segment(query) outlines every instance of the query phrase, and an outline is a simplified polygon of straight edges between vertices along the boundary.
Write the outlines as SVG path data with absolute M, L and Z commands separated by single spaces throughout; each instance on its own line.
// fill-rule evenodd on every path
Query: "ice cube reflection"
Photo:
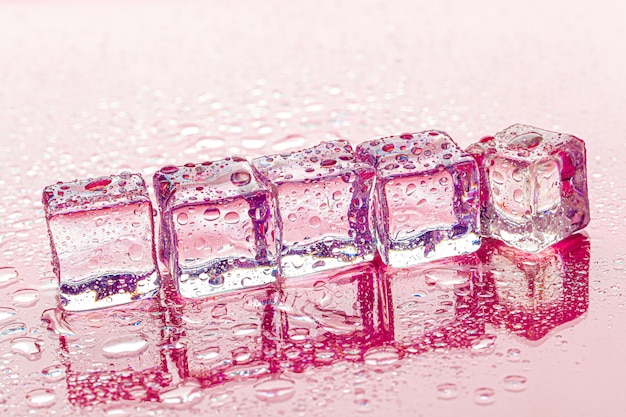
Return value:
M 75 406 L 84 407 L 120 401 L 158 401 L 160 389 L 169 385 L 172 379 L 160 350 L 165 322 L 165 315 L 158 299 L 143 300 L 131 306 L 118 307 L 90 312 L 73 313 L 63 312 L 60 318 L 66 328 L 72 330 L 63 333 L 59 338 L 61 350 L 62 360 L 66 367 L 66 378 L 69 403 Z
M 402 367 L 406 358 L 418 355 L 454 352 L 457 357 L 493 353 L 496 340 L 512 333 L 531 341 L 543 340 L 554 329 L 584 315 L 589 305 L 589 239 L 579 233 L 538 254 L 524 253 L 487 238 L 477 253 L 403 269 L 390 268 L 380 264 L 366 264 L 330 274 L 326 273 L 236 293 L 197 299 L 185 299 L 178 296 L 170 279 L 164 280 L 163 299 L 146 300 L 137 306 L 79 313 L 61 312 L 63 316 L 45 315 L 44 321 L 63 320 L 56 324 L 60 338 L 70 404 L 81 407 L 118 402 L 178 402 L 180 391 L 188 392 L 188 407 L 198 403 L 216 387 L 226 385 L 232 387 L 253 382 L 263 394 L 273 396 L 277 390 L 286 394 L 275 397 L 287 401 L 302 381 L 294 375 L 343 363 L 357 368 L 363 365 L 381 372 Z

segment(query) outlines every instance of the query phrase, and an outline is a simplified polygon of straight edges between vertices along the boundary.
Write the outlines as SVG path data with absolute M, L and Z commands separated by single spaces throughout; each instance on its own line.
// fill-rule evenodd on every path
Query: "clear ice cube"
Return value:
M 377 170 L 375 193 L 375 202 L 378 250 L 384 263 L 394 267 L 405 267 L 428 261 L 473 252 L 480 246 L 478 174 L 476 163 L 471 156 L 462 151 L 446 133 L 438 131 L 427 131 L 416 133 L 410 133 L 364 142 L 357 147 L 357 159 L 372 164 Z
M 276 281 L 277 248 L 274 200 L 268 188 L 258 180 L 250 165 L 245 159 L 234 157 L 217 161 L 164 167 L 154 175 L 154 185 L 161 214 L 160 251 L 161 258 L 168 266 L 181 294 L 185 297 L 198 297 L 262 285 Z
M 519 249 L 530 252 L 537 252 L 585 227 L 589 221 L 589 205 L 587 191 L 586 154 L 584 142 L 571 135 L 553 132 L 517 123 L 492 137 L 487 137 L 469 147 L 467 151 L 476 157 L 481 173 L 481 223 L 483 235 L 496 238 Z
M 368 164 L 355 162 L 353 149 L 346 140 L 328 141 L 314 147 L 286 154 L 266 156 L 255 159 L 251 162 L 272 189 L 277 202 L 281 233 L 280 266 L 282 276 L 293 277 L 356 264 L 373 260 L 375 251 L 370 204 L 370 199 L 375 172 Z
M 158 291 L 160 283 L 156 262 L 153 234 L 153 211 L 143 178 L 139 175 L 124 173 L 119 175 L 55 184 L 44 188 L 43 199 L 53 257 L 53 267 L 59 282 L 61 305 L 67 310 L 88 310 L 122 304 L 138 299 L 150 297 Z

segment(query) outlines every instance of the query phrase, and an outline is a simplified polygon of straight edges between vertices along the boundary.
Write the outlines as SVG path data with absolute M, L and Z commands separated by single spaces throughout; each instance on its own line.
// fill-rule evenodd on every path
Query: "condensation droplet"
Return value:
M 523 376 L 519 375 L 508 375 L 503 380 L 504 389 L 511 392 L 520 392 L 526 389 L 527 378 Z
M 495 392 L 492 388 L 486 387 L 482 387 L 474 390 L 474 400 L 476 404 L 483 405 L 489 405 L 494 403 L 495 399 Z
M 437 386 L 437 398 L 445 400 L 451 400 L 456 398 L 458 394 L 458 388 L 456 384 L 452 383 L 444 383 Z
M 230 178 L 232 183 L 237 186 L 243 186 L 248 185 L 251 181 L 251 176 L 248 172 L 242 171 L 238 171 L 233 173 L 232 173 Z
M 295 394 L 295 382 L 291 380 L 283 378 L 279 378 L 277 379 L 271 379 L 257 383 L 254 387 L 256 397 L 261 401 L 273 403 L 282 402 L 290 399 Z
M 321 219 L 317 216 L 313 216 L 309 219 L 309 223 L 311 227 L 315 227 L 316 228 L 320 226 L 321 224 Z
M 177 221 L 180 225 L 184 225 L 188 223 L 188 215 L 185 213 L 179 213 L 177 216 Z
M 128 251 L 128 255 L 131 260 L 136 262 L 142 260 L 143 258 L 144 253 L 143 249 L 140 245 L 136 244 L 132 244 L 129 248 Z
M 18 272 L 15 268 L 11 267 L 0 267 L 0 288 L 6 287 L 6 286 L 10 285 L 15 282 L 18 276 Z
M 224 219 L 225 223 L 232 224 L 239 222 L 240 218 L 239 214 L 236 212 L 232 212 L 232 211 L 225 214 Z
M 56 401 L 56 397 L 53 390 L 49 389 L 42 389 L 36 389 L 28 392 L 26 395 L 27 404 L 33 408 L 47 408 L 53 405 Z
M 38 290 L 34 289 L 27 288 L 25 289 L 21 289 L 16 291 L 12 293 L 12 298 L 15 304 L 22 307 L 27 307 L 35 305 L 39 299 L 39 294 Z
M 147 349 L 148 345 L 148 342 L 144 336 L 140 334 L 134 334 L 132 335 L 125 335 L 120 337 L 116 337 L 105 342 L 102 348 L 103 353 L 105 357 L 113 358 L 128 357 L 133 357 L 138 355 Z
M 209 221 L 213 221 L 218 220 L 221 214 L 220 210 L 217 208 L 211 207 L 213 208 L 208 208 L 204 211 L 203 216 L 205 220 Z

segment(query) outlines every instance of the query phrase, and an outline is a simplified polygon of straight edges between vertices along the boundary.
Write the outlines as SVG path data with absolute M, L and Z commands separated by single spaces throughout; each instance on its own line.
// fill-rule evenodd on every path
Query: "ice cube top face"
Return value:
M 252 163 L 272 189 L 277 202 L 281 231 L 280 266 L 283 277 L 294 277 L 369 261 L 373 259 L 375 251 L 370 204 L 370 198 L 375 175 L 375 171 L 367 164 L 356 162 L 352 147 L 346 140 L 328 141 L 314 147 L 288 154 L 266 156 L 255 159 Z
M 70 182 L 62 182 L 46 187 L 43 193 L 43 201 L 51 243 L 54 269 L 59 281 L 61 305 L 67 310 L 88 310 L 122 304 L 138 299 L 150 297 L 158 291 L 159 281 L 153 239 L 153 222 L 152 207 L 143 178 L 135 174 L 124 174 Z
M 436 259 L 469 253 L 479 248 L 480 241 L 478 173 L 476 161 L 461 149 L 445 132 L 435 131 L 415 132 L 365 142 L 359 145 L 356 152 L 358 160 L 368 162 L 377 168 L 375 200 L 378 250 L 384 263 L 394 267 L 405 267 Z
M 481 197 L 481 218 L 484 235 L 497 238 L 510 245 L 529 252 L 538 252 L 587 225 L 589 221 L 589 206 L 587 192 L 586 155 L 584 143 L 574 136 L 552 132 L 524 125 L 514 125 L 491 137 L 485 138 L 467 150 L 477 157 L 482 174 Z
M 250 165 L 245 159 L 235 157 L 217 161 L 163 168 L 154 175 L 154 184 L 161 213 L 161 255 L 177 283 L 179 293 L 185 297 L 198 297 L 266 284 L 275 281 L 276 273 L 277 246 L 274 203 L 269 189 L 258 180 Z

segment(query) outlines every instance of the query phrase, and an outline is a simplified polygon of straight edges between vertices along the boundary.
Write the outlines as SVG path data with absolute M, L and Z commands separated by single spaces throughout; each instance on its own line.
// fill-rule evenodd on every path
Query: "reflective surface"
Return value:
M 407 415 L 620 416 L 626 408 L 624 285 L 626 270 L 623 161 L 623 101 L 626 91 L 622 17 L 626 12 L 621 2 L 594 4 L 522 2 L 505 6 L 498 3 L 330 3 L 303 5 L 271 1 L 261 6 L 195 3 L 175 4 L 133 2 L 117 5 L 62 2 L 0 2 L 0 164 L 0 404 L 1 415 L 352 415 Z M 391 134 L 431 129 L 444 129 L 463 146 L 518 122 L 574 134 L 587 145 L 591 222 L 586 231 L 540 253 L 529 256 L 488 240 L 477 253 L 406 269 L 388 269 L 374 264 L 291 281 L 279 289 L 270 286 L 222 298 L 183 300 L 173 295 L 170 276 L 160 297 L 129 306 L 86 313 L 64 313 L 58 309 L 41 196 L 42 187 L 53 182 L 138 170 L 148 179 L 158 168 L 239 154 L 248 157 L 289 151 L 325 140 L 348 138 L 352 144 Z

